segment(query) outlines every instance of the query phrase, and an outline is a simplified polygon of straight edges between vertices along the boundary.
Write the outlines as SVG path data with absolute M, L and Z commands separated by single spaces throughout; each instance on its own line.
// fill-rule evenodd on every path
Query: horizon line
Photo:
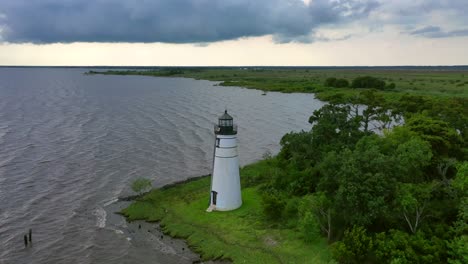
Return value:
M 199 65 L 181 65 L 177 66 L 171 65 L 168 66 L 164 65 L 0 65 L 0 68 L 381 68 L 414 67 L 468 67 L 468 64 L 457 64 L 449 65 L 451 64 L 443 65 L 444 64 L 437 65 L 432 65 L 350 65 L 323 65 L 319 66 L 315 65 L 249 65 L 219 65 L 215 66 Z

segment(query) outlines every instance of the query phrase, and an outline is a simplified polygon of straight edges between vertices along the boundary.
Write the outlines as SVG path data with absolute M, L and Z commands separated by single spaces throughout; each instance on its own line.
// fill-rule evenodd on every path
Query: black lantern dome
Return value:
M 233 123 L 233 117 L 228 114 L 226 109 L 223 115 L 219 117 L 218 121 L 218 125 L 215 126 L 215 132 L 216 134 L 227 135 L 233 135 L 237 134 L 237 128 Z

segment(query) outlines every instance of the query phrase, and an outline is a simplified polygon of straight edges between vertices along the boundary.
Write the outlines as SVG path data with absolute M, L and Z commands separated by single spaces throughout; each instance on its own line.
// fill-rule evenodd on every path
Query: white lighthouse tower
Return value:
M 207 211 L 211 212 L 212 210 L 225 211 L 233 210 L 239 208 L 242 203 L 240 181 L 237 145 L 237 126 L 233 124 L 233 118 L 228 114 L 226 109 L 223 115 L 219 117 L 219 121 L 218 125 L 215 125 L 215 133 L 216 137 L 213 161 L 213 169 L 211 182 L 210 205 Z

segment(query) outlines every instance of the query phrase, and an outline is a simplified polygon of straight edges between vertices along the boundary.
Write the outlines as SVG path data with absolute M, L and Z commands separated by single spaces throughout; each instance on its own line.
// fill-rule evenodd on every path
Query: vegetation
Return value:
M 468 122 L 467 89 L 461 90 L 455 86 L 438 87 L 424 84 L 424 89 L 415 89 L 413 78 L 407 85 L 402 80 L 414 72 L 392 77 L 389 83 L 379 84 L 371 79 L 353 75 L 352 88 L 330 88 L 323 90 L 318 86 L 309 91 L 320 91 L 319 95 L 327 94 L 328 104 L 313 113 L 309 119 L 313 130 L 287 133 L 281 140 L 281 151 L 276 157 L 266 156 L 264 160 L 241 170 L 244 205 L 237 211 L 209 214 L 203 212 L 208 205 L 209 179 L 204 179 L 162 190 L 155 190 L 123 211 L 131 219 L 161 221 L 167 233 L 188 239 L 190 245 L 205 258 L 226 258 L 238 263 L 317 263 L 330 261 L 330 255 L 340 263 L 468 263 Z M 431 76 L 419 77 L 426 83 L 449 76 L 455 73 L 435 73 Z M 288 91 L 301 91 L 306 82 L 285 82 Z M 256 85 L 261 83 L 243 76 L 238 83 L 250 81 Z M 214 70 L 208 70 L 189 74 L 200 75 Z M 335 84 L 340 77 L 327 82 Z M 389 78 L 390 72 L 386 77 L 375 75 L 381 79 Z M 280 82 L 279 76 L 274 77 L 269 77 Z M 390 87 L 392 82 L 397 83 L 395 88 Z M 292 78 L 290 71 L 285 79 Z M 261 71 L 256 76 L 267 74 Z
M 385 81 L 379 79 L 374 77 L 368 76 L 362 76 L 364 77 L 359 77 L 355 78 L 352 82 L 352 87 L 355 88 L 374 88 L 379 90 L 383 90 L 384 89 L 386 85 Z
M 134 180 L 131 186 L 132 190 L 137 193 L 140 194 L 151 189 L 152 185 L 151 181 L 149 179 L 143 178 L 137 178 L 139 179 Z
M 458 99 L 451 99 L 448 105 L 439 105 L 436 99 L 416 106 L 404 96 L 397 104 L 387 102 L 373 92 L 360 93 L 368 103 L 366 110 L 358 111 L 359 106 L 355 104 L 329 104 L 314 112 L 308 121 L 315 125 L 311 131 L 296 132 L 285 135 L 281 141 L 282 149 L 278 156 L 270 159 L 271 168 L 250 181 L 257 183 L 262 197 L 265 217 L 285 228 L 292 222 L 277 219 L 297 219 L 299 225 L 306 223 L 305 227 L 300 230 L 305 238 L 318 232 L 330 242 L 334 259 L 342 263 L 464 263 L 467 259 L 467 209 L 468 189 L 466 125 L 467 121 L 466 106 L 458 105 Z M 389 124 L 400 118 L 405 118 L 405 123 L 389 128 Z M 288 207 L 291 202 L 303 205 L 295 212 Z M 456 117 L 464 121 L 454 123 Z
M 342 88 L 349 87 L 349 81 L 345 79 L 338 79 L 334 77 L 329 77 L 331 78 L 327 78 L 325 82 L 325 86 L 327 87 Z
M 231 212 L 218 212 L 206 213 L 209 200 L 210 177 L 205 177 L 182 184 L 177 184 L 168 188 L 154 190 L 144 197 L 138 199 L 122 212 L 131 220 L 160 221 L 163 231 L 172 236 L 186 239 L 191 248 L 200 254 L 204 260 L 211 259 L 224 259 L 231 260 L 235 263 L 311 263 L 327 263 L 331 257 L 327 248 L 326 241 L 317 235 L 312 243 L 304 241 L 302 234 L 296 227 L 286 228 L 280 227 L 266 220 L 263 214 L 260 193 L 256 187 L 244 187 L 242 192 L 243 198 L 243 204 L 241 208 Z M 269 168 L 268 161 L 262 161 L 241 170 L 242 178 L 247 179 Z
M 185 77 L 215 81 L 219 81 L 221 86 L 236 86 L 257 89 L 266 91 L 315 93 L 318 99 L 338 103 L 345 103 L 358 96 L 362 90 L 380 88 L 367 86 L 356 89 L 344 85 L 344 80 L 351 84 L 358 77 L 370 76 L 385 82 L 385 89 L 378 90 L 377 94 L 383 96 L 386 100 L 396 102 L 406 94 L 413 96 L 421 96 L 425 99 L 436 97 L 442 101 L 448 98 L 468 98 L 468 75 L 465 70 L 455 68 L 451 70 L 435 68 L 413 68 L 409 70 L 402 68 L 322 68 L 249 68 L 197 68 L 154 68 L 131 70 L 113 70 L 105 72 L 89 72 L 93 74 L 142 75 L 149 76 L 176 77 Z M 326 85 L 326 79 L 335 78 L 341 82 L 338 88 Z

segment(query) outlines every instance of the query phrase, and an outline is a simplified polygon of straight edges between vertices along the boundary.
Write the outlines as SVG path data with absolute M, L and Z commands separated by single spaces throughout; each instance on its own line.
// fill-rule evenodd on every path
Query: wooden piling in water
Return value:
M 26 248 L 28 245 L 28 240 L 27 235 L 24 235 L 24 242 Z
M 31 244 L 32 240 L 32 229 L 29 229 L 29 241 Z

